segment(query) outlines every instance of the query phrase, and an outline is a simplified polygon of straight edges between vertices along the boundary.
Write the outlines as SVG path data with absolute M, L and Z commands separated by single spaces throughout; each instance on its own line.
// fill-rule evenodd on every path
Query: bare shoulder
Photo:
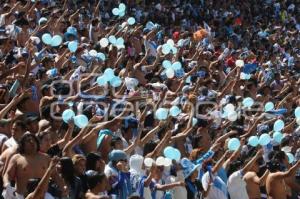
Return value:
M 89 192 L 85 194 L 85 199 L 100 199 L 101 197 L 92 193 Z
M 38 153 L 39 157 L 45 159 L 50 160 L 50 158 L 47 154 L 43 153 Z
M 244 176 L 243 178 L 246 179 L 250 179 L 255 177 L 258 175 L 254 172 L 247 172 Z
M 8 158 L 7 157 L 11 156 L 15 153 L 16 153 L 17 150 L 14 148 L 8 148 L 1 154 L 0 159 L 1 160 Z

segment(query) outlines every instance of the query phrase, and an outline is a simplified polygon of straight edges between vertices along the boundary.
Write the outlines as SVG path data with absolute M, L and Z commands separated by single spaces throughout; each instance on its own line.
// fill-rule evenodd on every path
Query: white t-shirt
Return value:
M 245 199 L 249 199 L 246 188 L 246 183 L 243 179 L 242 171 L 240 170 L 235 172 L 230 175 L 227 183 L 228 187 L 228 191 L 230 195 L 231 199 L 241 199 L 241 198 Z
M 156 57 L 157 53 L 157 49 L 156 51 L 157 46 L 155 42 L 154 41 L 150 41 L 146 40 L 145 39 L 144 44 L 146 51 L 150 48 L 150 55 Z
M 178 186 L 173 189 L 173 194 L 172 198 L 175 199 L 188 199 L 187 196 L 187 192 L 186 188 L 181 186 Z M 184 179 L 183 173 L 181 169 L 180 171 L 177 172 L 177 176 L 175 181 L 173 182 L 183 181 Z
M 17 147 L 18 145 L 16 141 L 12 136 L 11 138 L 9 138 L 6 142 L 5 140 L 4 145 L 6 145 L 8 147 Z
M 207 196 L 206 195 L 205 199 L 228 199 L 227 194 L 227 186 L 219 176 L 212 176 L 213 178 L 213 185 L 211 186 Z M 209 172 L 207 172 L 203 175 L 202 180 L 202 185 L 204 190 L 207 191 L 209 186 L 210 180 L 210 176 Z

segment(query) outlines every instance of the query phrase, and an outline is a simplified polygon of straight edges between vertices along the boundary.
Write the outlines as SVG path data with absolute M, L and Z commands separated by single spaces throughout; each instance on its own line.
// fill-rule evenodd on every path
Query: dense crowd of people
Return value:
M 296 0 L 146 0 L 2 0 L 0 10 L 0 165 L 1 178 L 0 189 L 4 199 L 109 199 L 277 199 L 300 199 L 300 6 L 300 2 Z

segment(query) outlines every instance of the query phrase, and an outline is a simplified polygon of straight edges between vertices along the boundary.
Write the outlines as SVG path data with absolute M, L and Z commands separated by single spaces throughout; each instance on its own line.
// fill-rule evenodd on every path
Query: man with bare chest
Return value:
M 257 173 L 259 172 L 259 167 L 262 161 L 263 161 L 261 157 L 260 159 L 258 159 L 252 167 L 250 171 L 245 174 L 243 178 L 247 185 L 246 187 L 249 198 L 250 199 L 260 199 L 261 197 L 260 186 L 264 186 L 266 181 L 267 175 L 268 177 L 269 172 L 267 169 L 262 177 L 258 177 Z
M 3 192 L 3 197 L 8 199 L 13 198 L 22 199 L 27 193 L 27 183 L 29 179 L 34 178 L 42 178 L 48 167 L 50 160 L 48 156 L 39 152 L 39 144 L 38 140 L 34 135 L 30 134 L 25 134 L 21 139 L 19 144 L 18 153 L 13 156 L 8 165 L 8 167 L 4 175 L 3 180 L 5 189 Z M 13 180 L 15 183 L 15 188 L 10 185 Z
M 288 188 L 285 182 L 285 179 L 290 178 L 288 177 L 294 176 L 296 172 L 300 165 L 300 161 L 299 161 L 288 170 L 283 172 L 281 170 L 280 172 L 280 167 L 278 161 L 276 164 L 276 159 L 275 161 L 271 161 L 269 169 L 270 171 L 270 173 L 267 178 L 266 183 L 266 187 L 267 191 L 268 199 L 287 199 L 287 188 Z

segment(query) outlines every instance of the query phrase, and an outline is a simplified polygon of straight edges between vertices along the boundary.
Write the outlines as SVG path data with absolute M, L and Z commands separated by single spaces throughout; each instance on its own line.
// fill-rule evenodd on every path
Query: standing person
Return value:
M 69 192 L 68 193 L 70 199 L 79 199 L 83 198 L 82 188 L 82 184 L 80 178 L 76 176 L 75 175 L 75 171 L 73 163 L 71 158 L 67 157 L 63 157 L 60 161 L 60 173 L 66 185 Z
M 274 159 L 270 161 L 269 166 L 270 173 L 267 178 L 266 183 L 266 187 L 267 191 L 268 199 L 286 199 L 288 198 L 287 193 L 287 186 L 284 179 L 288 179 L 290 177 L 295 175 L 297 170 L 298 169 L 300 165 L 300 161 L 299 160 L 296 164 L 286 171 L 281 171 L 281 166 L 278 160 Z
M 185 158 L 184 157 L 181 161 L 181 164 L 183 168 L 183 174 L 185 179 L 185 183 L 187 192 L 187 199 L 201 199 L 202 197 L 202 193 L 203 189 L 201 185 L 201 181 L 200 183 L 197 178 L 198 176 L 198 169 L 200 166 L 201 165 L 196 165 L 194 164 L 189 160 Z
M 107 177 L 112 188 L 110 192 L 110 195 L 112 195 L 116 196 L 121 199 L 126 199 L 131 193 L 130 175 L 128 166 L 127 161 L 127 157 L 126 153 L 120 150 L 114 150 L 109 154 L 109 158 L 110 162 L 105 166 L 105 168 L 104 172 Z
M 89 171 L 87 177 L 88 190 L 84 197 L 87 199 L 109 199 L 110 197 L 100 194 L 107 191 L 108 180 L 105 174 L 104 173 L 100 173 L 96 171 Z
M 17 198 L 22 199 L 27 192 L 27 183 L 29 179 L 34 178 L 42 178 L 48 167 L 50 160 L 48 156 L 44 154 L 39 152 L 39 142 L 35 135 L 30 134 L 26 134 L 21 137 L 19 144 L 18 153 L 14 155 L 10 161 L 7 169 L 3 177 L 4 187 L 5 189 L 2 194 L 4 198 L 11 199 L 9 198 L 14 198 L 14 194 L 16 194 Z M 15 188 L 10 185 L 13 180 L 16 183 Z
M 246 183 L 243 179 L 244 174 L 250 170 L 253 166 L 257 160 L 257 159 L 261 157 L 263 152 L 262 150 L 259 150 L 253 158 L 241 169 L 232 173 L 229 177 L 228 180 L 228 190 L 231 199 L 238 199 L 240 198 L 249 199 L 249 198 L 246 187 Z
M 260 178 L 257 174 L 259 172 L 261 163 L 263 162 L 262 158 L 258 158 L 260 159 L 257 159 L 250 170 L 244 175 L 243 179 L 246 183 L 247 192 L 249 197 L 249 199 L 260 199 L 261 197 L 260 187 L 263 186 L 265 186 L 266 180 L 269 173 L 269 172 L 267 169 L 265 172 Z
M 26 127 L 25 123 L 20 120 L 17 120 L 13 123 L 11 131 L 11 136 L 8 140 L 4 142 L 2 149 L 2 153 L 6 149 L 10 147 L 17 147 L 18 143 L 18 142 L 22 136 L 25 132 L 26 131 Z

